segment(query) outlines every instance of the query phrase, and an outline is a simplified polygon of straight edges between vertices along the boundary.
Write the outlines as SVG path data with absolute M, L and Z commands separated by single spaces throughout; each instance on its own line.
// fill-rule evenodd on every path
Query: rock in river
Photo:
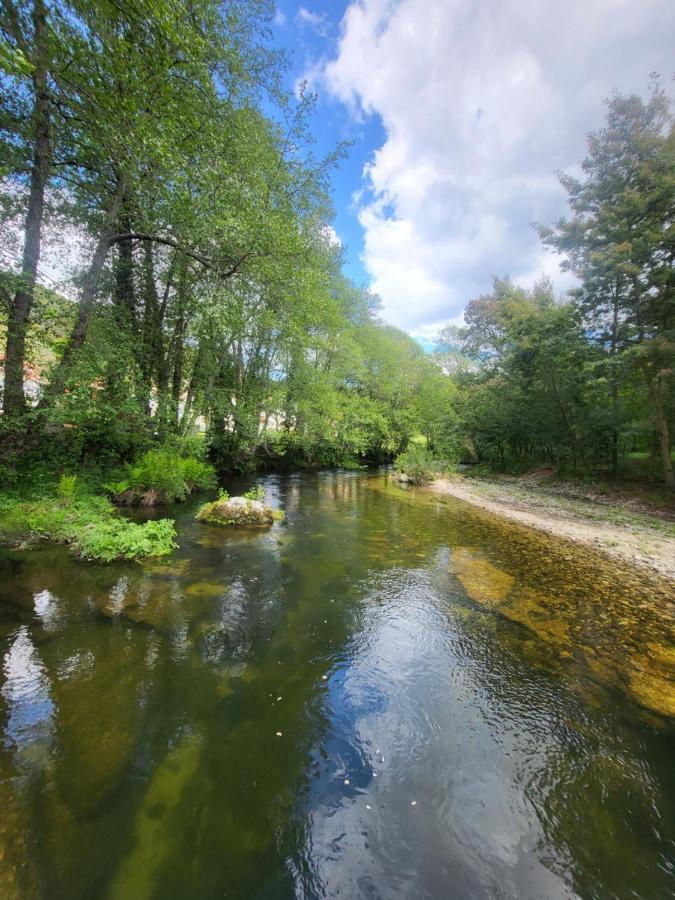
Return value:
M 234 497 L 224 500 L 217 500 L 201 507 L 195 518 L 199 521 L 224 526 L 259 527 L 271 526 L 282 514 L 258 501 L 240 497 Z

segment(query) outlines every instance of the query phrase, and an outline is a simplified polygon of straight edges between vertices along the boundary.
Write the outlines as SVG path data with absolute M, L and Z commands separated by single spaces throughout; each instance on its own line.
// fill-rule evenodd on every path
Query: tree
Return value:
M 14 108 L 3 124 L 3 130 L 12 122 L 11 136 L 3 149 L 11 149 L 16 174 L 28 174 L 28 190 L 23 231 L 23 249 L 20 268 L 13 297 L 9 305 L 4 372 L 3 412 L 7 417 L 21 414 L 25 409 L 24 376 L 26 334 L 34 299 L 41 249 L 46 190 L 51 170 L 53 146 L 52 139 L 52 114 L 49 92 L 49 79 L 56 50 L 50 36 L 44 0 L 34 0 L 31 9 L 18 9 L 12 0 L 3 0 L 2 35 L 9 43 L 14 58 L 7 74 L 6 99 Z
M 633 366 L 642 373 L 659 438 L 663 476 L 667 486 L 675 486 L 671 457 L 669 415 L 675 339 L 675 133 L 669 100 L 654 78 L 647 103 L 637 96 L 613 95 L 609 101 L 605 127 L 588 137 L 588 155 L 582 163 L 583 179 L 563 175 L 560 180 L 567 191 L 573 215 L 570 219 L 562 219 L 552 228 L 539 228 L 544 242 L 564 256 L 564 267 L 575 273 L 582 283 L 575 296 L 591 335 L 608 356 L 613 422 L 613 465 L 616 470 L 619 415 L 619 394 L 622 371 Z

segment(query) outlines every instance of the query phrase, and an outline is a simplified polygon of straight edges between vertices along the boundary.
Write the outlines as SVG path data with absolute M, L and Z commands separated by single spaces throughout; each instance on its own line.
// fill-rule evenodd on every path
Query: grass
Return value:
M 138 523 L 131 522 L 119 515 L 110 501 L 103 497 L 94 495 L 71 480 L 62 480 L 51 491 L 25 496 L 6 494 L 0 496 L 0 542 L 27 548 L 48 541 L 66 544 L 81 558 L 103 562 L 118 560 L 130 560 L 167 555 L 176 547 L 174 523 L 167 519 Z

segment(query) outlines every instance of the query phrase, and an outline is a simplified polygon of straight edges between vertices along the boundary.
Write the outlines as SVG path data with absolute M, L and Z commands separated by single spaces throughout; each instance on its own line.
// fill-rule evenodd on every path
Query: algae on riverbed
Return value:
M 645 601 L 635 600 L 635 608 L 631 613 L 622 602 L 612 606 L 589 601 L 587 595 L 576 599 L 574 591 L 566 591 L 559 572 L 556 592 L 544 592 L 522 583 L 522 579 L 496 567 L 476 548 L 454 547 L 451 568 L 472 600 L 525 627 L 550 646 L 559 657 L 568 658 L 574 652 L 578 658 L 583 658 L 593 673 L 626 692 L 641 705 L 664 716 L 675 716 L 675 652 L 664 644 L 640 640 L 641 625 L 648 629 L 652 623 L 648 617 L 636 615 L 636 610 L 644 609 Z M 603 572 L 598 570 L 596 583 L 602 584 Z M 605 569 L 611 569 L 611 564 L 605 563 Z
M 202 742 L 198 736 L 190 735 L 181 740 L 156 767 L 135 818 L 132 833 L 133 846 L 129 855 L 122 863 L 115 877 L 107 900 L 146 900 L 154 895 L 159 871 L 167 856 L 175 850 L 175 844 L 180 833 L 180 824 L 176 817 L 180 815 L 180 800 L 192 777 L 198 769 Z

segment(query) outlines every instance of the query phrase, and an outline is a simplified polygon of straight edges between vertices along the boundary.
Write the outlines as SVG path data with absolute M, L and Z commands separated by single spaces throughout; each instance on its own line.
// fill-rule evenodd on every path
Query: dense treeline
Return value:
M 674 428 L 675 293 L 675 140 L 669 102 L 656 81 L 647 100 L 613 95 L 603 129 L 591 135 L 580 177 L 562 176 L 572 216 L 539 230 L 544 243 L 561 255 L 579 286 L 561 301 L 545 279 L 527 290 L 499 277 L 491 293 L 468 302 L 464 328 L 445 328 L 431 357 L 408 336 L 378 319 L 378 299 L 350 283 L 341 272 L 341 249 L 330 227 L 329 175 L 344 149 L 318 160 L 311 152 L 311 96 L 296 97 L 283 88 L 286 60 L 270 46 L 267 27 L 274 5 L 263 0 L 134 0 L 128 3 L 2 0 L 0 63 L 3 251 L 12 263 L 0 273 L 4 362 L 1 465 L 11 473 L 17 460 L 39 457 L 62 473 L 86 462 L 110 467 L 139 458 L 157 444 L 176 446 L 201 430 L 208 455 L 221 471 L 390 461 L 421 433 L 427 448 L 413 442 L 411 464 L 424 465 L 420 453 L 453 460 L 459 453 L 497 468 L 524 469 L 545 461 L 575 472 L 604 470 L 618 477 L 627 454 L 638 451 L 659 460 L 662 478 L 672 486 L 671 436 Z M 69 299 L 45 287 L 41 268 L 45 246 L 58 238 L 85 246 Z
M 671 440 L 675 419 L 675 135 L 668 99 L 655 81 L 646 103 L 636 96 L 612 96 L 604 128 L 590 135 L 581 177 L 562 176 L 573 215 L 539 231 L 545 243 L 562 255 L 565 267 L 577 276 L 578 285 L 563 302 L 555 299 L 551 284 L 543 280 L 528 291 L 516 286 L 507 278 L 495 278 L 493 291 L 468 303 L 464 328 L 446 328 L 439 338 L 438 359 L 461 388 L 461 416 L 469 455 L 494 467 L 522 470 L 545 461 L 572 472 L 621 474 L 622 461 L 633 451 L 652 456 L 665 483 L 673 487 Z
M 334 464 L 390 459 L 419 431 L 443 452 L 452 445 L 454 386 L 408 336 L 377 321 L 377 300 L 342 276 L 339 244 L 331 236 L 327 176 L 343 149 L 320 161 L 312 157 L 308 127 L 312 98 L 297 98 L 283 90 L 284 58 L 269 47 L 267 28 L 274 4 L 251 0 L 132 0 L 128 3 L 3 0 L 1 101 L 4 245 L 16 234 L 16 266 L 2 275 L 5 356 L 2 428 L 4 462 L 35 451 L 64 465 L 132 459 L 155 443 L 175 442 L 201 427 L 211 457 L 222 470 L 277 464 Z M 41 258 L 46 239 L 54 234 L 83 236 L 87 250 L 73 303 L 39 287 Z M 37 403 L 27 403 L 24 381 L 33 366 L 40 381 Z

